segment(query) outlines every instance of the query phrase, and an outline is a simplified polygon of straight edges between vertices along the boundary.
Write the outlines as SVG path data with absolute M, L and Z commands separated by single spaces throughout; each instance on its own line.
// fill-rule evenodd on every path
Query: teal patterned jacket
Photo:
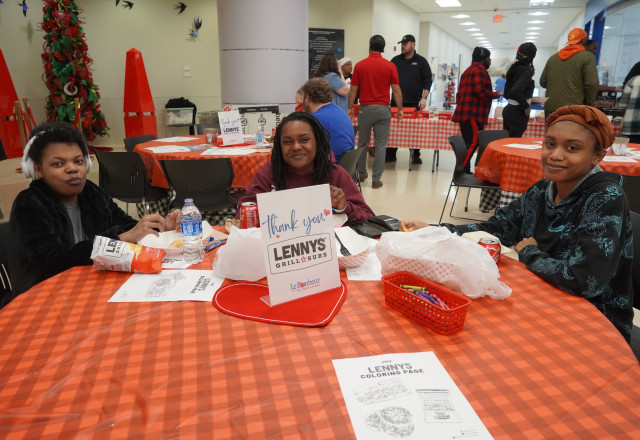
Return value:
M 622 176 L 614 173 L 599 171 L 586 176 L 566 198 L 556 205 L 553 201 L 555 185 L 545 178 L 532 185 L 521 197 L 505 207 L 500 209 L 486 222 L 467 225 L 441 225 L 458 234 L 480 230 L 489 232 L 499 238 L 504 245 L 513 246 L 524 238 L 533 237 L 538 244 L 524 247 L 519 253 L 519 258 L 527 268 L 551 284 L 570 294 L 584 297 L 593 304 L 609 319 L 629 342 L 631 333 L 633 314 L 632 266 L 633 250 L 632 226 L 626 198 L 621 187 Z

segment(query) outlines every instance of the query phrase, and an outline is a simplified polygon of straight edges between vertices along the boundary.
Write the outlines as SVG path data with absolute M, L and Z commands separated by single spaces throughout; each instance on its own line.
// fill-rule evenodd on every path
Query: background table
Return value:
M 234 171 L 234 179 L 232 185 L 233 188 L 245 190 L 250 182 L 253 175 L 264 164 L 270 160 L 270 153 L 260 153 L 258 152 L 247 155 L 237 156 L 212 155 L 201 156 L 202 151 L 194 151 L 175 153 L 155 153 L 146 147 L 153 147 L 171 145 L 187 146 L 192 145 L 196 145 L 205 143 L 205 137 L 202 135 L 191 135 L 191 140 L 183 142 L 174 142 L 168 143 L 155 140 L 143 143 L 136 146 L 134 150 L 141 156 L 145 165 L 147 172 L 147 176 L 151 181 L 152 185 L 167 188 L 169 187 L 168 183 L 160 165 L 159 160 L 191 160 L 210 159 L 224 157 L 230 157 Z
M 503 193 L 500 198 L 499 206 L 505 206 L 524 192 L 534 183 L 544 177 L 540 159 L 541 149 L 523 149 L 504 146 L 512 143 L 529 144 L 540 142 L 543 138 L 505 138 L 490 143 L 485 150 L 474 173 L 475 177 L 499 184 Z M 601 168 L 606 171 L 615 172 L 622 175 L 640 175 L 640 158 L 632 162 L 611 162 L 604 160 L 600 163 Z M 629 149 L 640 150 L 640 144 L 629 144 Z M 607 156 L 615 156 L 612 150 L 607 152 Z
M 502 279 L 515 290 L 512 297 L 504 301 L 478 299 L 470 305 L 464 330 L 450 336 L 437 335 L 384 306 L 383 288 L 380 282 L 348 282 L 347 298 L 336 318 L 326 328 L 306 328 L 274 325 L 234 318 L 217 311 L 210 303 L 194 302 L 138 303 L 106 303 L 130 274 L 99 272 L 87 267 L 74 268 L 29 290 L 0 311 L 0 331 L 3 337 L 0 347 L 0 439 L 114 438 L 219 438 L 338 439 L 355 438 L 331 360 L 391 353 L 434 351 L 494 438 L 638 438 L 640 434 L 640 367 L 629 346 L 609 321 L 584 299 L 568 295 L 544 283 L 517 262 L 507 259 L 500 263 Z M 210 268 L 211 254 L 198 268 Z

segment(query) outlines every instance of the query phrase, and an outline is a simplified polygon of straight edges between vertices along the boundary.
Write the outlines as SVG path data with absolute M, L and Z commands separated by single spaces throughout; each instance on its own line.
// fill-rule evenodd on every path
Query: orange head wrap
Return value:
M 546 124 L 547 129 L 552 125 L 561 121 L 571 121 L 582 125 L 593 133 L 602 149 L 606 151 L 614 142 L 615 138 L 613 132 L 612 126 L 607 116 L 599 110 L 593 107 L 584 105 L 568 105 L 560 108 L 547 117 Z

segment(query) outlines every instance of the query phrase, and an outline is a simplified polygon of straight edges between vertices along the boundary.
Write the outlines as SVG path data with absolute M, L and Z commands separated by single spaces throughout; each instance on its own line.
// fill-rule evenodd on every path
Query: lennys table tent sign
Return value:
M 236 110 L 230 111 L 218 112 L 220 126 L 223 145 L 232 145 L 243 144 L 244 142 L 243 134 L 241 125 L 239 112 Z
M 269 289 L 269 295 L 262 298 L 267 304 L 272 306 L 340 287 L 340 280 L 335 241 L 329 184 L 313 186 L 267 193 L 257 194 L 257 200 L 261 231 Z

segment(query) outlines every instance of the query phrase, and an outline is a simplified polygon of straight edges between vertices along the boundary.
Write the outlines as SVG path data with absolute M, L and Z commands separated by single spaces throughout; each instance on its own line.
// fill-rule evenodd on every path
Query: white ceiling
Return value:
M 436 4 L 435 0 L 398 0 L 418 13 L 422 22 L 432 22 L 465 44 L 470 47 L 491 45 L 496 49 L 515 49 L 520 44 L 526 41 L 534 41 L 537 47 L 557 47 L 560 35 L 577 17 L 582 18 L 587 0 L 555 0 L 552 5 L 529 7 L 529 0 L 459 0 L 463 7 L 454 7 L 442 8 Z M 470 34 L 482 33 L 488 39 L 489 43 L 478 41 L 476 36 Z M 495 14 L 500 14 L 504 17 L 501 23 L 493 22 Z M 456 19 L 450 17 L 459 14 L 468 14 L 469 18 Z M 538 32 L 537 39 L 533 39 L 526 35 L 527 32 Z M 541 16 L 528 15 L 536 12 L 549 12 L 549 15 Z M 475 22 L 474 26 L 461 26 L 462 22 Z M 546 21 L 538 24 L 527 23 L 534 20 Z M 477 28 L 479 31 L 466 31 L 467 28 Z M 542 28 L 535 30 L 528 30 L 529 26 Z

